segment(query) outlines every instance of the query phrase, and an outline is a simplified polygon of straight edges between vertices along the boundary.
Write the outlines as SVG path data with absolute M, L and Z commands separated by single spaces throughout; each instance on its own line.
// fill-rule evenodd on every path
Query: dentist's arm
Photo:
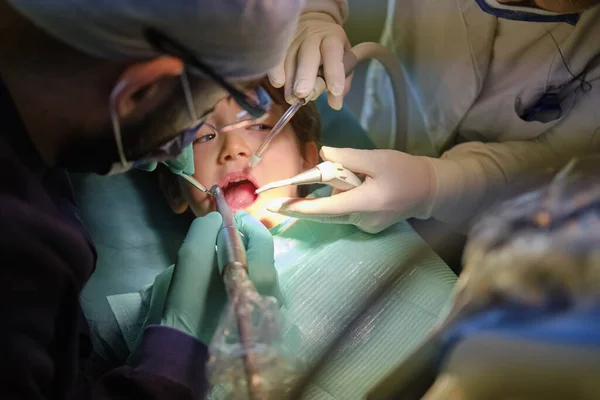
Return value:
M 164 300 L 150 303 L 151 314 L 157 316 L 157 320 L 146 320 L 136 356 L 131 359 L 131 365 L 116 369 L 103 376 L 95 386 L 91 396 L 93 400 L 135 399 L 178 400 L 204 399 L 208 388 L 205 373 L 205 364 L 209 358 L 208 344 L 216 329 L 225 306 L 227 297 L 219 271 L 218 258 L 215 248 L 222 225 L 222 217 L 214 212 L 203 217 L 195 219 L 178 253 L 176 265 L 158 276 L 153 288 L 153 295 Z M 257 220 L 246 213 L 240 212 L 235 215 L 236 226 L 242 234 L 247 253 L 248 276 L 261 294 L 281 298 L 274 262 L 273 239 L 268 230 Z
M 330 106 L 335 109 L 341 109 L 343 97 L 349 88 L 351 78 L 346 78 L 343 63 L 343 53 L 351 47 L 342 25 L 348 16 L 348 8 L 346 0 L 308 0 L 303 13 L 300 18 L 295 36 L 283 61 L 269 73 L 269 81 L 276 87 L 285 86 L 286 101 L 292 103 L 294 98 L 305 98 L 310 94 L 315 85 L 318 70 L 322 63 L 324 76 L 328 90 L 328 98 Z

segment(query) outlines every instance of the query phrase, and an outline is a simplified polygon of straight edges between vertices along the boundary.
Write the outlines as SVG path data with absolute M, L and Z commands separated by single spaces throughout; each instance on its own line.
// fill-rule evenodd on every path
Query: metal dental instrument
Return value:
M 245 248 L 235 224 L 233 211 L 227 203 L 222 190 L 218 185 L 214 185 L 209 192 L 215 197 L 217 211 L 221 214 L 223 221 L 222 233 L 226 248 L 225 255 L 226 259 L 224 268 L 222 272 L 226 289 L 232 301 L 237 321 L 237 327 L 243 348 L 246 379 L 249 397 L 253 400 L 263 399 L 260 393 L 260 381 L 258 365 L 253 349 L 253 341 L 251 316 L 245 309 L 248 295 L 246 291 L 256 291 L 249 281 L 247 273 L 247 262 Z
M 292 185 L 323 184 L 329 185 L 335 189 L 344 190 L 349 190 L 362 184 L 362 181 L 352 172 L 348 170 L 338 163 L 334 163 L 330 161 L 326 161 L 313 168 L 290 178 L 270 183 L 256 190 L 255 193 L 258 194 L 276 188 Z
M 253 168 L 259 164 L 265 151 L 273 140 L 283 129 L 291 119 L 303 105 L 306 105 L 309 101 L 313 101 L 326 91 L 327 87 L 323 75 L 322 70 L 320 70 L 314 89 L 307 98 L 299 99 L 292 105 L 286 111 L 269 133 L 265 140 L 256 152 L 251 156 L 249 163 L 250 168 Z M 346 74 L 346 76 L 350 75 L 356 66 L 358 62 L 357 56 L 351 51 L 347 51 L 344 55 L 343 61 Z
M 291 390 L 291 383 L 297 376 L 296 366 L 288 358 L 283 348 L 283 337 L 280 311 L 276 299 L 260 295 L 248 277 L 246 250 L 240 234 L 235 225 L 234 214 L 225 199 L 220 186 L 216 185 L 211 188 L 211 192 L 215 199 L 217 211 L 222 215 L 223 225 L 217 241 L 217 246 L 224 246 L 224 251 L 219 251 L 219 265 L 224 265 L 222 274 L 229 301 L 210 345 L 210 357 L 207 367 L 211 383 L 223 385 L 229 392 L 227 398 L 234 400 L 279 400 L 285 398 L 284 392 Z
M 193 186 L 202 192 L 212 195 L 214 194 L 212 192 L 208 190 L 194 178 L 193 177 L 183 173 L 181 173 L 176 175 L 180 176 L 188 182 Z

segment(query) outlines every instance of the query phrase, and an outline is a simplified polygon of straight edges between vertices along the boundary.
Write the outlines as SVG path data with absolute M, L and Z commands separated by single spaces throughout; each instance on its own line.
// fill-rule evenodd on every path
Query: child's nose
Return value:
M 241 158 L 249 158 L 251 154 L 251 150 L 246 141 L 243 137 L 244 135 L 239 132 L 232 131 L 227 133 L 223 135 L 224 139 L 223 147 L 220 156 L 220 162 L 224 162 L 231 161 Z

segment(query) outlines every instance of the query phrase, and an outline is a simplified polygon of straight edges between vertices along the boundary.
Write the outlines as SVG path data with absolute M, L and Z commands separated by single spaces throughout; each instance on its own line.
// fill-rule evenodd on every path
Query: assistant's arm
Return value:
M 558 169 L 574 157 L 600 151 L 600 128 L 580 131 L 563 127 L 559 130 L 552 130 L 534 139 L 526 141 L 510 141 L 498 143 L 469 142 L 458 145 L 446 152 L 438 159 L 430 159 L 435 171 L 435 185 L 432 209 L 432 216 L 439 220 L 453 224 L 466 222 L 476 210 L 483 210 L 501 196 L 507 185 L 520 179 L 525 178 L 527 174 L 536 173 L 547 168 Z

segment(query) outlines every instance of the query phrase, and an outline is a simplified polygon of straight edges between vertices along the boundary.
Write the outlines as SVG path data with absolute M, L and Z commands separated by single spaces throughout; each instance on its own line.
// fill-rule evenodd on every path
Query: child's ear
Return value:
M 304 144 L 304 150 L 303 169 L 309 169 L 314 167 L 318 164 L 319 158 L 319 151 L 316 142 L 312 141 Z
M 159 186 L 169 205 L 173 212 L 177 214 L 183 214 L 188 208 L 188 204 L 181 191 L 178 178 L 172 173 L 165 168 L 159 167 L 157 169 Z

